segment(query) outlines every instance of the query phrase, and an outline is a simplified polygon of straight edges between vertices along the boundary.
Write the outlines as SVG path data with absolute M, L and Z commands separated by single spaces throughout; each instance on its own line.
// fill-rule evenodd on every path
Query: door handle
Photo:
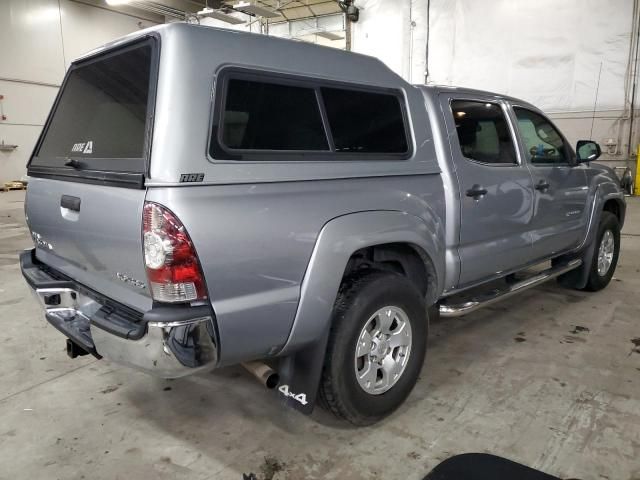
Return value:
M 78 160 L 69 158 L 65 161 L 64 165 L 67 166 L 69 166 L 75 169 L 79 169 L 82 167 L 82 163 Z
M 81 204 L 81 199 L 78 197 L 67 195 L 62 195 L 60 203 L 60 207 L 77 212 L 79 212 Z
M 546 192 L 549 189 L 550 185 L 549 183 L 544 180 L 540 180 L 535 186 L 534 188 L 542 192 Z
M 474 198 L 476 200 L 480 199 L 482 197 L 488 193 L 487 189 L 478 184 L 474 184 L 471 188 L 466 191 L 466 196 Z

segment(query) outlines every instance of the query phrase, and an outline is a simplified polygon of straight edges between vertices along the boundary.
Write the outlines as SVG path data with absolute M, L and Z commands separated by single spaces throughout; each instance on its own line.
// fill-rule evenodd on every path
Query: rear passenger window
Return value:
M 452 113 L 462 155 L 469 159 L 490 164 L 513 164 L 517 163 L 514 143 L 504 114 L 500 105 L 488 102 L 455 100 L 451 102 Z
M 336 151 L 341 152 L 370 153 L 391 153 L 402 154 L 408 152 L 408 145 L 403 114 L 399 98 L 394 95 L 336 88 L 321 88 L 322 95 Z
M 231 79 L 228 83 L 227 92 L 222 121 L 222 138 L 224 145 L 231 149 L 254 150 L 297 150 L 320 151 L 329 149 L 316 96 L 314 89 L 294 86 L 237 79 Z

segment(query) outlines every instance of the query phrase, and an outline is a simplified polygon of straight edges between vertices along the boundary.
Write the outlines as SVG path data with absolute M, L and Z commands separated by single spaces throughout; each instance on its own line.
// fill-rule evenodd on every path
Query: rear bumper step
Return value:
M 217 344 L 215 340 L 214 319 L 210 306 L 169 306 L 155 307 L 142 315 L 103 297 L 57 272 L 53 271 L 36 258 L 34 249 L 20 254 L 20 262 L 23 275 L 44 308 L 47 321 L 68 338 L 77 347 L 99 358 L 104 357 L 112 361 L 130 366 L 164 378 L 174 378 L 184 376 L 206 368 L 213 368 L 217 361 Z
M 458 317 L 472 312 L 526 290 L 537 286 L 547 281 L 582 266 L 582 259 L 576 259 L 566 263 L 549 268 L 538 273 L 530 277 L 512 284 L 503 289 L 493 290 L 460 304 L 441 304 L 439 308 L 441 317 Z

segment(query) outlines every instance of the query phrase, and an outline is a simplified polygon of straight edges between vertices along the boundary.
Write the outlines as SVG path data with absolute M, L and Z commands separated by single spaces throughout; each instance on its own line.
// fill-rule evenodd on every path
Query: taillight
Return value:
M 166 208 L 156 203 L 145 202 L 143 213 L 143 243 L 145 267 L 153 299 L 162 302 L 182 302 L 205 299 L 207 295 L 200 265 L 194 248 L 190 238 L 185 228 L 176 216 Z

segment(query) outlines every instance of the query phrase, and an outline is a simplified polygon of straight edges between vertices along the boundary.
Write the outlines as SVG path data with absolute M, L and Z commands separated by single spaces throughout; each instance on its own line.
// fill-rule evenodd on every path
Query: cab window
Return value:
M 514 143 L 503 110 L 499 104 L 479 101 L 452 100 L 451 107 L 461 152 L 464 157 L 468 159 L 488 164 L 507 165 L 517 164 L 517 158 Z
M 543 116 L 530 110 L 519 107 L 513 107 L 518 121 L 518 125 L 527 158 L 531 164 L 569 164 L 568 150 L 562 136 L 556 128 Z

